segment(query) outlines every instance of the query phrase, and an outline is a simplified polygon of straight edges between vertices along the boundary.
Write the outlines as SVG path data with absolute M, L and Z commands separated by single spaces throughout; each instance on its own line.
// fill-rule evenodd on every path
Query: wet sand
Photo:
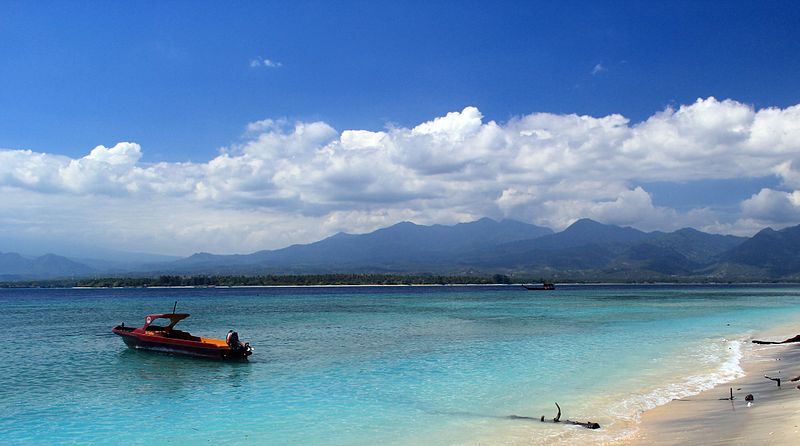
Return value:
M 797 445 L 800 439 L 800 381 L 791 382 L 790 379 L 800 376 L 800 343 L 774 345 L 751 345 L 742 361 L 745 376 L 729 383 L 723 384 L 695 396 L 677 400 L 644 413 L 639 431 L 635 438 L 627 440 L 624 444 L 639 445 Z M 795 333 L 789 334 L 784 330 L 782 335 L 768 334 L 758 339 L 779 341 L 792 337 L 800 330 L 795 329 Z M 764 375 L 783 379 L 779 388 L 774 381 L 766 379 Z M 745 401 L 748 394 L 752 394 L 755 399 L 751 402 Z M 732 387 L 734 400 L 721 400 L 729 397 Z

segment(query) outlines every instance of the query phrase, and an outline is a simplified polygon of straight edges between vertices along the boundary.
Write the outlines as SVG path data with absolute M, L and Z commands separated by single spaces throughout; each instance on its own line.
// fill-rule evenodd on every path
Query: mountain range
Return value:
M 503 273 L 522 280 L 541 277 L 551 280 L 667 281 L 682 280 L 800 280 L 800 225 L 777 231 L 767 228 L 750 238 L 705 233 L 689 227 L 672 232 L 644 232 L 633 228 L 604 224 L 588 219 L 579 220 L 557 234 L 550 229 L 512 220 L 497 221 L 485 219 L 450 226 L 438 225 L 426 226 L 405 222 L 360 235 L 340 233 L 314 243 L 238 255 L 221 255 L 198 253 L 181 259 L 146 263 L 111 263 L 105 268 L 101 262 L 86 262 L 52 254 L 31 258 L 14 253 L 0 253 L 0 281 L 26 280 L 117 275 L 124 276 L 169 274 L 192 275 L 232 275 L 329 273 L 488 274 Z
M 83 277 L 92 275 L 96 272 L 93 268 L 85 264 L 60 256 L 52 254 L 47 254 L 33 258 L 28 258 L 16 253 L 4 253 L 0 252 L 0 280 L 9 281 L 28 279 L 53 279 L 67 277 Z

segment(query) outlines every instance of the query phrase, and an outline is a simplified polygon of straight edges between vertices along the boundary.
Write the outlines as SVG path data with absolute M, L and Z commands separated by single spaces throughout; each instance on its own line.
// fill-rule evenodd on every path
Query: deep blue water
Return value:
M 0 444 L 110 444 L 114 443 L 322 445 L 522 443 L 608 439 L 631 427 L 639 411 L 694 387 L 735 373 L 741 340 L 768 327 L 800 320 L 800 288 L 787 286 L 580 286 L 534 293 L 517 287 L 363 287 L 341 288 L 156 289 L 0 289 L 0 427 Z M 179 311 L 193 314 L 178 327 L 198 335 L 223 338 L 230 327 L 257 349 L 248 363 L 225 363 L 130 350 L 109 330 L 118 323 L 140 326 L 146 313 L 169 312 L 177 299 Z M 605 426 L 601 433 L 579 432 L 528 420 L 509 420 L 507 414 L 553 417 L 557 400 L 571 419 L 595 419 Z

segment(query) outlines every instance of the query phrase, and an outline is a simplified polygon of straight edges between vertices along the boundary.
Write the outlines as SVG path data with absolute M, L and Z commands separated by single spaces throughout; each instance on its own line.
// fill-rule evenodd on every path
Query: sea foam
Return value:
M 722 339 L 706 345 L 700 356 L 703 360 L 697 367 L 702 368 L 711 366 L 709 371 L 705 373 L 694 373 L 686 375 L 675 382 L 669 383 L 655 388 L 648 392 L 624 400 L 610 408 L 609 413 L 616 421 L 609 426 L 611 432 L 607 440 L 617 440 L 629 437 L 637 432 L 641 417 L 644 412 L 666 404 L 674 400 L 690 397 L 715 387 L 720 384 L 732 381 L 745 375 L 741 365 L 744 341 Z M 691 373 L 693 370 L 682 370 L 683 373 Z M 619 424 L 620 429 L 614 429 L 614 424 Z M 678 369 L 675 373 L 681 373 Z

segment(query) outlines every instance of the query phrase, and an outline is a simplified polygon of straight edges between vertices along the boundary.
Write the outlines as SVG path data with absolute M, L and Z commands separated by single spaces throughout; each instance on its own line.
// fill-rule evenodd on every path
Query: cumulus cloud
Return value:
M 670 107 L 637 124 L 618 114 L 599 117 L 537 113 L 520 116 L 503 123 L 487 120 L 475 106 L 408 127 L 390 127 L 382 131 L 352 130 L 338 131 L 325 122 L 290 122 L 267 119 L 248 124 L 242 140 L 225 148 L 217 157 L 205 163 L 143 163 L 141 146 L 128 142 L 96 147 L 80 159 L 23 150 L 0 150 L 0 186 L 5 196 L 28 197 L 24 200 L 5 200 L 3 212 L 12 212 L 25 201 L 56 198 L 74 203 L 92 200 L 118 210 L 137 223 L 131 229 L 111 217 L 75 225 L 114 234 L 113 228 L 125 226 L 127 233 L 140 233 L 139 245 L 148 233 L 166 232 L 173 245 L 186 249 L 194 241 L 195 250 L 216 248 L 222 251 L 252 251 L 320 238 L 338 231 L 363 232 L 407 219 L 422 223 L 454 223 L 487 216 L 515 218 L 560 229 L 581 217 L 650 229 L 672 229 L 689 225 L 709 230 L 736 232 L 755 227 L 755 222 L 790 223 L 800 220 L 800 168 L 800 106 L 760 109 L 731 100 L 708 98 L 674 109 Z M 682 182 L 703 179 L 759 178 L 776 175 L 788 191 L 766 189 L 743 202 L 739 222 L 721 222 L 713 210 L 703 208 L 680 211 L 656 205 L 642 184 L 655 181 Z M 82 212 L 79 206 L 66 207 L 65 214 Z
M 800 191 L 786 192 L 764 188 L 758 193 L 743 202 L 742 203 L 742 217 L 747 220 L 750 220 L 778 226 L 783 226 L 788 223 L 800 221 Z
M 111 193 L 119 193 L 130 187 L 136 187 L 134 178 L 144 171 L 136 166 L 141 156 L 140 145 L 123 141 L 110 148 L 98 145 L 85 157 L 78 159 L 71 159 L 63 156 L 35 153 L 28 150 L 0 150 L 0 184 L 41 191 L 56 191 L 82 193 L 90 192 Z
M 599 63 L 595 65 L 591 71 L 591 73 L 593 76 L 601 73 L 608 70 L 601 64 L 603 63 Z
M 257 68 L 261 67 L 270 68 L 281 68 L 283 63 L 259 56 L 254 58 L 249 61 L 249 66 L 252 68 Z

